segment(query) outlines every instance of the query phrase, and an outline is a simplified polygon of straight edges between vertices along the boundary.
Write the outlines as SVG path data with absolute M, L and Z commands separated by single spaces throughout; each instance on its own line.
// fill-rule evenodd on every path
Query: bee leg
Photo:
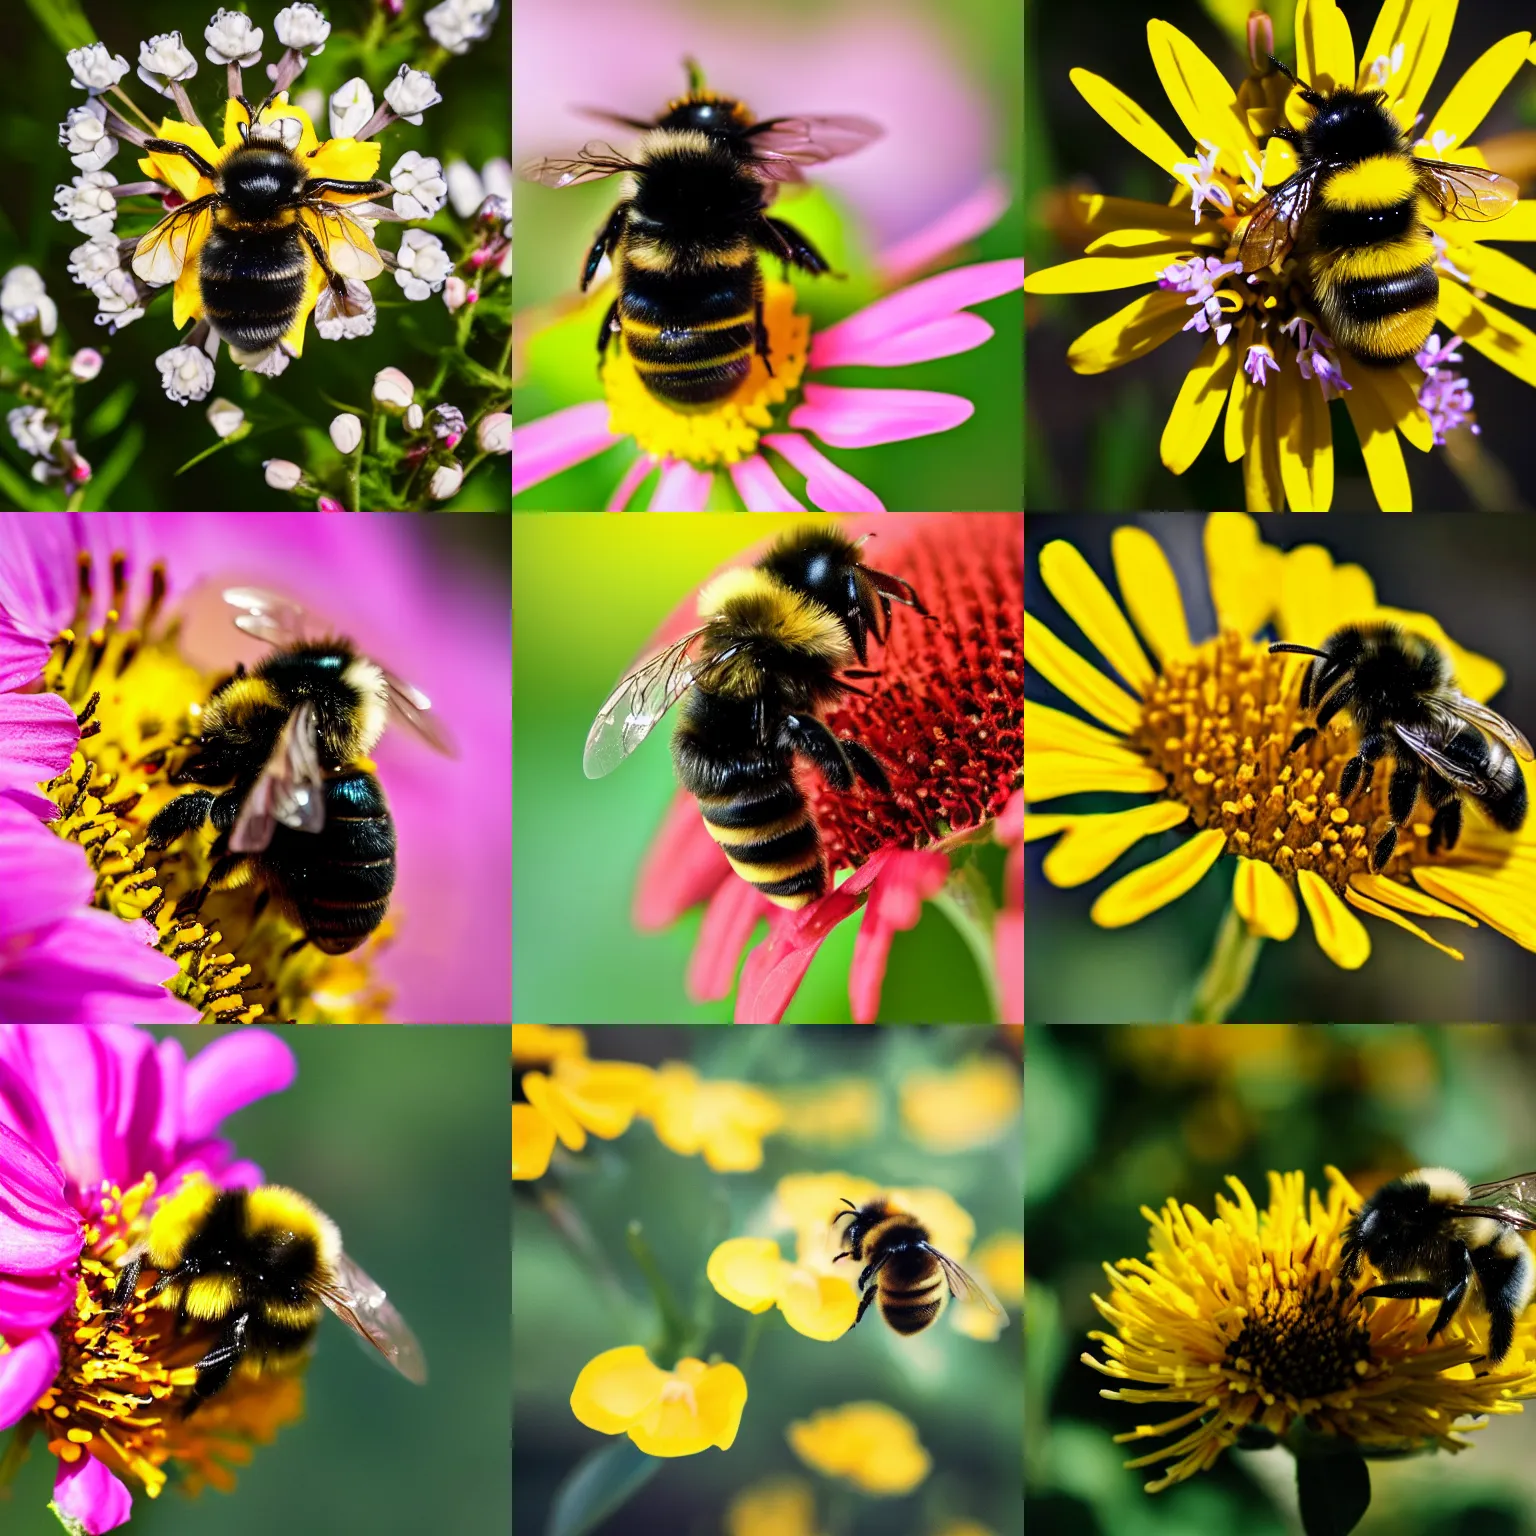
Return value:
M 186 144 L 161 138 L 150 138 L 143 141 L 143 147 L 155 153 L 178 155 L 185 159 L 197 169 L 202 176 L 217 185 L 218 173 L 203 156 Z
M 332 268 L 318 238 L 310 228 L 301 222 L 298 227 L 300 235 L 306 242 L 320 267 L 330 288 L 340 297 L 346 297 L 346 282 Z
M 803 754 L 817 766 L 832 786 L 840 790 L 852 789 L 854 772 L 837 739 L 824 723 L 815 717 L 790 714 L 786 716 L 780 728 L 779 741 L 786 750 Z
M 142 1256 L 136 1256 L 123 1268 L 114 1291 L 109 1310 L 114 1313 L 122 1311 L 133 1297 L 142 1267 Z
M 178 918 L 186 918 L 198 913 L 208 896 L 238 865 L 241 855 L 220 857 L 214 860 L 203 885 L 199 890 L 184 897 L 177 905 L 174 915 Z
M 889 792 L 890 787 L 888 778 L 879 760 L 862 744 L 849 738 L 840 738 L 839 743 L 855 774 L 872 788 L 882 792 Z
M 1421 771 L 1416 761 L 1399 759 L 1389 785 L 1388 800 L 1389 814 L 1394 825 L 1400 827 L 1408 822 L 1412 814 L 1417 797 L 1421 779 Z
M 770 377 L 775 376 L 769 352 L 769 337 L 764 318 L 762 287 L 759 279 L 754 296 L 754 347 L 756 355 L 761 358 Z
M 863 1291 L 856 1316 L 853 1323 L 849 1326 L 849 1331 L 856 1327 L 877 1294 L 877 1288 L 871 1287 Z
M 200 790 L 181 795 L 166 804 L 152 819 L 146 830 L 146 840 L 151 847 L 158 848 L 166 846 L 185 833 L 200 826 L 208 819 L 215 797 L 211 791 Z
M 588 252 L 580 285 L 581 290 L 585 291 L 591 282 L 604 255 L 616 249 L 622 238 L 631 203 L 626 199 L 616 206 Z
M 216 1345 L 196 1363 L 197 1377 L 191 1396 L 183 1410 L 183 1417 L 189 1416 L 196 1408 L 213 1396 L 227 1384 L 243 1351 L 250 1313 L 242 1310 L 233 1314 L 227 1322 Z
M 791 225 L 765 214 L 760 221 L 760 227 L 755 236 L 756 243 L 769 254 L 776 256 L 788 266 L 794 266 L 814 275 L 830 273 L 830 265 L 811 241 Z
M 600 362 L 605 357 L 607 348 L 614 332 L 618 330 L 618 316 L 619 300 L 615 298 L 604 317 L 599 333 L 597 345 Z
M 1432 820 L 1428 848 L 1430 853 L 1453 849 L 1458 841 L 1462 820 L 1462 806 L 1459 796 L 1452 791 L 1450 799 L 1439 805 Z M 1431 796 L 1432 805 L 1435 799 Z
M 1318 690 L 1316 696 L 1319 702 L 1314 724 L 1319 731 L 1325 728 L 1339 710 L 1353 703 L 1357 692 L 1352 682 L 1346 680 L 1324 698 L 1322 687 Z
M 1308 726 L 1298 731 L 1287 750 L 1287 755 L 1293 753 L 1315 737 L 1318 733 L 1315 727 Z
M 1375 764 L 1386 751 L 1389 744 L 1386 737 L 1378 734 L 1362 738 L 1357 755 L 1349 760 L 1342 773 L 1339 792 L 1342 800 L 1350 800 L 1358 784 L 1358 792 L 1363 795 L 1369 791 L 1373 779 Z
M 1391 826 L 1383 834 L 1374 847 L 1371 857 L 1371 868 L 1373 873 L 1380 873 L 1393 852 L 1397 838 L 1397 827 Z

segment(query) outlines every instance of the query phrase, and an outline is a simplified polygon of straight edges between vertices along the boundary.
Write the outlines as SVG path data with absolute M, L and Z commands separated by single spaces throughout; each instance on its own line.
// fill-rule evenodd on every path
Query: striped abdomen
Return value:
M 1339 171 L 1327 173 L 1318 188 L 1310 218 L 1306 263 L 1320 315 L 1332 340 L 1362 362 L 1375 366 L 1394 366 L 1413 357 L 1422 348 L 1434 325 L 1438 295 L 1434 245 L 1421 213 L 1419 172 L 1407 156 L 1377 154 Z
M 301 240 L 296 222 L 263 229 L 213 227 L 200 253 L 199 277 L 202 299 L 209 321 L 222 339 L 242 351 L 260 351 L 278 341 L 292 326 L 307 287 L 309 255 Z
M 740 265 L 716 265 L 691 273 L 642 268 L 626 260 L 617 310 L 624 343 L 647 390 L 673 406 L 707 406 L 732 394 L 749 374 L 754 348 L 754 306 L 760 280 L 755 259 L 748 254 Z
M 947 1287 L 941 1265 L 929 1254 L 916 1248 L 894 1253 L 877 1274 L 879 1304 L 883 1318 L 898 1333 L 910 1335 L 921 1331 L 933 1322 L 944 1305 Z

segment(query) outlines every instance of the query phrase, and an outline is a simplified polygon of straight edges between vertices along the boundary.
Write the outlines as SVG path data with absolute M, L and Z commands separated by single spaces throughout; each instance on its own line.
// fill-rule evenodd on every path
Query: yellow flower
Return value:
M 1022 1099 L 1020 1072 L 1010 1062 L 999 1056 L 975 1056 L 948 1070 L 909 1072 L 900 1089 L 902 1119 L 909 1135 L 926 1150 L 939 1153 L 957 1152 L 983 1146 L 996 1139 L 1018 1114 Z
M 521 1065 L 546 1065 L 563 1056 L 586 1056 L 586 1040 L 579 1029 L 532 1024 L 512 1024 L 512 1050 L 514 1063 Z
M 1380 606 L 1370 577 L 1359 566 L 1338 565 L 1316 544 L 1282 552 L 1263 543 L 1254 520 L 1240 514 L 1212 514 L 1205 526 L 1205 553 L 1218 636 L 1198 643 L 1191 638 L 1173 569 L 1152 535 L 1135 527 L 1116 529 L 1111 549 L 1123 601 L 1147 649 L 1110 593 L 1074 546 L 1057 540 L 1040 551 L 1040 573 L 1058 602 L 1130 687 L 1128 692 L 1026 613 L 1025 659 L 1041 675 L 1108 730 L 1030 700 L 1025 704 L 1025 796 L 1030 804 L 1093 790 L 1155 797 L 1130 809 L 1109 813 L 1026 816 L 1025 838 L 1061 837 L 1043 863 L 1048 881 L 1067 888 L 1093 880 L 1143 838 L 1187 827 L 1178 847 L 1109 885 L 1092 904 L 1092 920 L 1111 929 L 1135 922 L 1190 891 L 1225 853 L 1233 856 L 1232 908 L 1250 934 L 1285 940 L 1297 930 L 1300 898 L 1320 947 L 1340 968 L 1358 969 L 1370 954 L 1371 939 L 1357 912 L 1393 923 L 1458 961 L 1463 955 L 1424 932 L 1411 918 L 1441 918 L 1475 927 L 1480 919 L 1526 948 L 1536 948 L 1536 819 L 1513 835 L 1471 816 L 1454 848 L 1429 852 L 1429 824 L 1419 819 L 1404 828 L 1381 875 L 1371 874 L 1369 852 L 1387 821 L 1387 773 L 1346 804 L 1337 792 L 1343 767 L 1356 750 L 1354 733 L 1341 716 L 1296 754 L 1288 751 L 1298 723 L 1300 667 L 1251 638 L 1268 625 L 1284 640 L 1316 645 L 1345 622 L 1393 622 L 1431 639 L 1447 653 L 1461 691 L 1484 702 L 1503 685 L 1501 667 L 1454 644 L 1432 616 Z
M 580 1055 L 566 1054 L 554 1058 L 552 1074 L 528 1071 L 521 1082 L 529 1103 L 513 1105 L 513 1178 L 534 1179 L 546 1172 L 556 1137 L 572 1152 L 584 1149 L 588 1132 L 608 1140 L 623 1134 L 652 1092 L 654 1074 L 649 1067 L 629 1062 L 593 1062 Z
M 1022 1233 L 1004 1231 L 994 1234 L 977 1247 L 968 1262 L 968 1267 L 989 1284 L 999 1299 L 1005 1302 L 1022 1303 L 1024 1296 L 1025 1274 L 1025 1253 Z
M 1251 1426 L 1282 1436 L 1300 1419 L 1311 1431 L 1385 1451 L 1466 1448 L 1458 1433 L 1482 1426 L 1468 1420 L 1523 1411 L 1517 1399 L 1536 1393 L 1536 1313 L 1524 1313 L 1511 1351 L 1496 1368 L 1485 1360 L 1486 1321 L 1464 1307 L 1432 1346 L 1427 1340 L 1438 1302 L 1361 1300 L 1337 1279 L 1343 1231 L 1362 1199 L 1339 1171 L 1329 1167 L 1327 1199 L 1306 1189 L 1303 1173 L 1269 1174 L 1269 1206 L 1261 1212 L 1239 1179 L 1228 1178 L 1236 1199 L 1216 1196 L 1217 1220 L 1172 1199 L 1157 1213 L 1142 1209 L 1151 1225 L 1148 1260 L 1125 1259 L 1106 1267 L 1112 1295 L 1093 1301 L 1115 1333 L 1093 1332 L 1106 1358 L 1084 1353 L 1082 1362 L 1127 1386 L 1100 1394 L 1123 1402 L 1190 1407 L 1158 1424 L 1144 1424 L 1115 1438 L 1123 1444 L 1185 1431 L 1174 1443 L 1125 1464 L 1134 1468 L 1169 1462 L 1162 1476 L 1145 1486 L 1153 1493 L 1207 1468 Z
M 512 1179 L 529 1180 L 541 1177 L 547 1170 L 556 1140 L 555 1126 L 548 1118 L 531 1104 L 512 1104 Z
M 815 1413 L 809 1420 L 792 1422 L 786 1434 L 791 1447 L 803 1462 L 826 1475 L 844 1478 L 868 1494 L 883 1496 L 905 1495 L 920 1484 L 930 1471 L 931 1459 L 918 1440 L 914 1424 L 896 1410 L 876 1401 L 849 1403 Z
M 1236 90 L 1194 42 L 1164 20 L 1150 19 L 1146 33 L 1155 68 L 1186 134 L 1183 146 L 1109 81 L 1078 68 L 1071 81 L 1099 116 L 1180 185 L 1163 205 L 1087 192 L 1072 199 L 1091 239 L 1083 258 L 1031 273 L 1024 286 L 1031 293 L 1105 292 L 1156 283 L 1160 285 L 1077 337 L 1067 354 L 1074 371 L 1095 375 L 1143 356 L 1187 328 L 1205 332 L 1203 350 L 1186 376 L 1161 438 L 1161 461 L 1177 475 L 1194 463 L 1226 411 L 1221 444 L 1228 462 L 1240 460 L 1250 510 L 1328 510 L 1333 495 L 1334 463 L 1328 398 L 1342 392 L 1378 504 L 1385 510 L 1411 510 L 1411 491 L 1399 437 L 1427 452 L 1447 418 L 1432 420 L 1419 399 L 1431 380 L 1418 364 L 1373 370 L 1332 349 L 1305 294 L 1305 276 L 1293 255 L 1275 268 L 1244 275 L 1235 258 L 1250 212 L 1296 168 L 1291 147 L 1271 134 L 1279 126 L 1303 127 L 1312 115 L 1266 57 L 1273 44 L 1266 16 L 1249 28 L 1251 72 Z M 1297 75 L 1315 88 L 1380 89 L 1419 157 L 1487 168 L 1485 156 L 1468 141 L 1530 54 L 1530 33 L 1514 32 L 1486 51 L 1458 80 L 1430 122 L 1414 126 L 1447 47 L 1456 5 L 1445 0 L 1385 0 L 1358 60 L 1349 25 L 1335 0 L 1301 0 L 1296 13 Z M 1482 242 L 1536 240 L 1536 207 L 1523 204 L 1487 224 L 1432 216 L 1439 319 L 1458 337 L 1524 382 L 1536 385 L 1536 334 L 1487 302 L 1488 295 L 1522 307 L 1536 305 L 1536 272 Z
M 799 1088 L 781 1088 L 776 1092 L 785 1117 L 782 1129 L 785 1135 L 798 1142 L 825 1145 L 838 1145 L 871 1138 L 880 1131 L 883 1110 L 877 1084 L 865 1078 L 846 1078 Z
M 818 1529 L 813 1492 L 809 1484 L 800 1478 L 782 1477 L 755 1484 L 735 1497 L 728 1508 L 725 1520 L 727 1536 L 817 1536 Z
M 693 1455 L 713 1445 L 727 1451 L 735 1441 L 747 1397 L 747 1386 L 740 1369 L 729 1363 L 710 1365 L 693 1358 L 680 1359 L 673 1371 L 664 1371 L 650 1361 L 643 1347 L 628 1346 L 608 1350 L 588 1362 L 577 1378 L 570 1400 L 573 1413 L 582 1424 L 606 1434 L 627 1433 L 639 1450 L 656 1458 Z
M 791 1327 L 803 1335 L 823 1342 L 840 1338 L 854 1322 L 859 1298 L 852 1281 L 807 1265 L 783 1260 L 778 1243 L 771 1239 L 746 1237 L 727 1240 L 716 1247 L 707 1263 L 706 1274 L 717 1291 L 734 1305 L 759 1314 L 777 1303 Z
M 772 1095 L 744 1082 L 702 1080 L 691 1066 L 670 1061 L 655 1071 L 653 1094 L 640 1112 L 652 1121 L 658 1139 L 672 1151 L 689 1157 L 702 1151 L 706 1164 L 715 1172 L 739 1172 L 755 1170 L 762 1162 L 762 1138 L 779 1128 L 784 1115 Z

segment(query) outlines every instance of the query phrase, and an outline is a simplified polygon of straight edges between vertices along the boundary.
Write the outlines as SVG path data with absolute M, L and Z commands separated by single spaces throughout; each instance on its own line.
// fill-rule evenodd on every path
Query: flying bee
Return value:
M 146 140 L 146 150 L 185 159 L 215 190 L 173 209 L 139 240 L 132 259 L 134 274 L 156 286 L 180 280 L 190 251 L 197 251 L 196 289 L 211 327 L 241 364 L 256 360 L 284 339 L 296 352 L 295 324 L 301 320 L 314 262 L 325 279 L 316 314 L 358 315 L 368 306 L 363 284 L 384 269 L 368 227 L 338 199 L 364 201 L 389 192 L 389 183 L 314 177 L 298 152 L 300 122 L 288 116 L 263 122 L 271 96 L 254 110 L 243 96 L 237 98 L 247 117 L 239 126 L 242 141 L 228 150 L 216 167 L 188 144 L 160 138 Z
M 372 765 L 365 762 L 391 717 L 408 724 L 436 751 L 454 755 L 448 734 L 431 716 L 429 698 L 358 651 L 349 640 L 312 635 L 301 607 L 260 588 L 233 588 L 222 593 L 238 628 L 275 646 L 249 673 L 241 666 L 215 689 L 202 709 L 193 753 L 168 775 L 172 782 L 212 785 L 171 799 L 151 820 L 145 837 L 155 849 L 208 822 L 215 830 L 205 885 L 178 906 L 178 916 L 197 911 L 210 892 L 255 884 L 317 949 L 332 955 L 360 946 L 384 919 L 397 870 L 394 824 Z
M 889 790 L 887 775 L 873 752 L 855 740 L 836 737 L 819 716 L 847 692 L 863 692 L 850 680 L 878 675 L 849 663 L 865 660 L 868 634 L 885 641 L 893 600 L 927 614 L 908 582 L 861 564 L 858 546 L 830 529 L 814 526 L 789 533 L 753 566 L 733 568 L 716 577 L 698 596 L 705 623 L 627 673 L 601 708 L 586 739 L 583 770 L 590 779 L 605 776 L 637 747 L 675 703 L 685 699 L 682 721 L 672 739 L 672 753 L 679 781 L 698 801 L 708 830 L 739 875 L 777 906 L 797 910 L 826 892 L 830 875 L 818 832 L 791 769 L 797 755 L 814 763 L 834 788 L 850 791 L 856 777 L 877 790 Z
M 847 1210 L 838 1212 L 832 1221 L 850 1220 L 842 1235 L 848 1246 L 833 1261 L 848 1258 L 866 1262 L 856 1284 L 862 1298 L 852 1327 L 856 1327 L 873 1299 L 878 1295 L 882 1317 L 893 1330 L 905 1336 L 921 1332 L 935 1321 L 950 1296 L 978 1303 L 1006 1320 L 1006 1313 L 987 1287 L 933 1245 L 927 1228 L 913 1215 L 899 1210 L 882 1196 L 859 1207 L 844 1199 Z
M 1380 90 L 1314 92 L 1272 58 L 1314 113 L 1305 129 L 1277 128 L 1270 134 L 1295 146 L 1298 168 L 1254 209 L 1240 243 L 1239 259 L 1246 274 L 1271 266 L 1295 246 L 1327 336 L 1363 364 L 1390 368 L 1416 356 L 1434 326 L 1439 287 L 1434 243 L 1427 215 L 1485 223 L 1503 216 L 1518 200 L 1518 185 L 1509 178 L 1477 166 L 1419 158 Z
M 1388 1282 L 1364 1290 L 1362 1296 L 1395 1299 L 1437 1299 L 1441 1303 L 1427 1337 L 1431 1342 L 1451 1322 L 1465 1300 L 1471 1299 L 1489 1318 L 1488 1360 L 1495 1365 L 1510 1351 L 1515 1325 L 1536 1287 L 1531 1251 L 1521 1233 L 1536 1231 L 1536 1172 L 1472 1186 L 1459 1174 L 1444 1168 L 1422 1168 L 1389 1182 L 1364 1202 L 1346 1229 L 1339 1275 L 1346 1283 L 1354 1281 L 1362 1258 L 1369 1261 Z
M 219 1189 L 203 1175 L 189 1177 L 153 1211 L 146 1238 L 125 1256 L 110 1308 L 119 1314 L 136 1298 L 175 1312 L 179 1325 L 219 1324 L 219 1339 L 196 1364 L 197 1378 L 183 1411 L 187 1415 L 224 1388 L 237 1370 L 252 1375 L 293 1368 L 308 1352 L 326 1307 L 406 1378 L 419 1385 L 426 1380 L 426 1363 L 418 1341 L 382 1289 L 345 1254 L 335 1223 L 301 1194 L 281 1186 Z M 145 1265 L 159 1273 L 141 1299 L 135 1291 Z
M 755 122 L 744 103 L 706 89 L 698 66 L 689 60 L 689 90 L 651 122 L 583 108 L 590 114 L 641 132 L 640 149 L 629 158 L 602 141 L 589 142 L 574 158 L 540 160 L 524 168 L 525 178 L 555 188 L 624 173 L 633 177 L 634 190 L 614 208 L 588 253 L 580 286 L 585 292 L 606 253 L 613 261 L 619 291 L 599 328 L 599 360 L 617 332 L 648 392 L 675 410 L 703 410 L 730 395 L 748 375 L 754 354 L 772 371 L 757 254 L 760 250 L 810 274 L 827 273 L 830 266 L 810 240 L 791 225 L 766 213 L 781 181 L 802 181 L 801 167 L 852 153 L 882 135 L 881 127 L 859 116 L 779 117 Z
M 1379 874 L 1394 850 L 1399 828 L 1408 823 L 1421 788 L 1433 811 L 1428 852 L 1455 847 L 1462 826 L 1462 795 L 1468 795 L 1497 826 L 1513 833 L 1524 824 L 1529 803 L 1524 775 L 1515 759 L 1536 757 L 1526 737 L 1505 718 L 1457 689 L 1449 659 L 1433 641 L 1391 623 L 1346 625 L 1331 635 L 1320 649 L 1293 643 L 1273 643 L 1269 650 L 1314 657 L 1303 676 L 1300 706 L 1315 711 L 1313 724 L 1298 731 L 1288 751 L 1294 752 L 1313 738 L 1342 709 L 1348 712 L 1360 735 L 1356 753 L 1344 766 L 1339 791 L 1342 800 L 1369 790 L 1377 761 L 1389 752 L 1395 764 L 1387 795 L 1391 824 L 1372 848 L 1371 869 Z

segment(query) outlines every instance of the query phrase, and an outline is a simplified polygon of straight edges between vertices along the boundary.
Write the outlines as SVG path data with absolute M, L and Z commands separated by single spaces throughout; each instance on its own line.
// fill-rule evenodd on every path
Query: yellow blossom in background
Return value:
M 513 1178 L 534 1179 L 546 1172 L 556 1137 L 572 1152 L 585 1148 L 587 1132 L 612 1140 L 625 1132 L 652 1091 L 654 1073 L 646 1066 L 628 1062 L 590 1061 L 583 1056 L 569 1053 L 555 1057 L 550 1074 L 528 1071 L 521 1082 L 529 1103 L 513 1105 Z
M 978 1522 L 968 1519 L 950 1520 L 937 1529 L 933 1536 L 996 1536 L 995 1532 Z
M 804 1336 L 826 1342 L 840 1338 L 854 1322 L 859 1302 L 853 1275 L 845 1278 L 782 1259 L 778 1244 L 769 1238 L 731 1238 L 716 1247 L 707 1262 L 706 1275 L 716 1290 L 735 1305 L 757 1314 L 777 1303 L 791 1327 Z
M 882 1403 L 867 1401 L 850 1403 L 820 1411 L 806 1421 L 792 1422 L 786 1431 L 789 1444 L 801 1461 L 827 1475 L 843 1478 L 868 1494 L 883 1496 L 908 1494 L 927 1477 L 932 1460 L 919 1441 L 914 1424 L 898 1411 Z
M 865 1078 L 846 1078 L 801 1088 L 781 1087 L 775 1091 L 784 1114 L 783 1133 L 796 1142 L 824 1145 L 838 1145 L 871 1138 L 879 1132 L 883 1120 L 880 1093 L 876 1084 Z
M 1381 1450 L 1463 1449 L 1459 1433 L 1480 1427 L 1487 1415 L 1522 1412 L 1521 1400 L 1536 1393 L 1536 1310 L 1522 1314 L 1511 1351 L 1497 1367 L 1486 1361 L 1486 1320 L 1464 1307 L 1432 1345 L 1426 1339 L 1438 1301 L 1363 1300 L 1337 1277 L 1343 1233 L 1362 1198 L 1338 1170 L 1329 1167 L 1327 1198 L 1307 1189 L 1303 1173 L 1269 1174 L 1269 1203 L 1261 1212 L 1239 1179 L 1227 1179 L 1235 1198 L 1216 1196 L 1216 1220 L 1171 1198 L 1159 1212 L 1142 1209 L 1151 1226 L 1148 1257 L 1105 1265 L 1111 1296 L 1092 1300 L 1115 1332 L 1092 1332 L 1105 1358 L 1085 1352 L 1082 1362 L 1124 1385 L 1101 1396 L 1133 1404 L 1157 1404 L 1158 1423 L 1144 1423 L 1114 1438 L 1125 1444 L 1176 1434 L 1170 1444 L 1126 1463 L 1132 1469 L 1169 1463 L 1146 1490 L 1154 1493 L 1209 1467 L 1252 1425 L 1282 1436 L 1301 1418 L 1310 1430 Z
M 516 1180 L 529 1180 L 541 1177 L 547 1170 L 556 1140 L 555 1127 L 548 1118 L 531 1104 L 512 1104 L 512 1177 Z
M 557 1058 L 569 1056 L 586 1056 L 586 1042 L 581 1030 L 577 1028 L 515 1023 L 511 1026 L 513 1062 L 517 1065 L 538 1065 L 551 1063 Z
M 747 1397 L 746 1381 L 739 1369 L 728 1362 L 711 1365 L 690 1357 L 680 1360 L 672 1372 L 654 1366 L 641 1346 L 627 1346 L 604 1351 L 582 1368 L 569 1399 L 574 1416 L 585 1426 L 606 1434 L 626 1433 L 642 1453 L 660 1458 L 696 1454 L 713 1445 L 728 1451 L 736 1437 Z
M 928 1151 L 943 1153 L 959 1152 L 986 1145 L 998 1137 L 1019 1114 L 1023 1096 L 1020 1070 L 1001 1056 L 975 1056 L 946 1071 L 913 1071 L 905 1077 L 900 1088 L 901 1115 L 908 1134 Z
M 997 1233 L 977 1247 L 966 1261 L 965 1267 L 978 1279 L 987 1284 L 1002 1304 L 1022 1304 L 1024 1283 L 1024 1245 L 1022 1233 Z M 1008 1320 L 978 1302 L 957 1300 L 951 1307 L 953 1327 L 964 1335 L 982 1341 L 993 1341 L 1000 1335 Z
M 794 1477 L 780 1477 L 755 1484 L 735 1497 L 728 1508 L 725 1519 L 726 1536 L 818 1536 L 813 1489 L 805 1480 Z
M 670 1061 L 655 1071 L 653 1090 L 641 1113 L 652 1122 L 659 1140 L 671 1150 L 687 1157 L 702 1152 L 706 1163 L 715 1172 L 746 1172 L 761 1166 L 763 1137 L 776 1131 L 782 1123 L 783 1113 L 772 1094 L 749 1084 L 726 1080 L 704 1081 L 690 1065 Z

